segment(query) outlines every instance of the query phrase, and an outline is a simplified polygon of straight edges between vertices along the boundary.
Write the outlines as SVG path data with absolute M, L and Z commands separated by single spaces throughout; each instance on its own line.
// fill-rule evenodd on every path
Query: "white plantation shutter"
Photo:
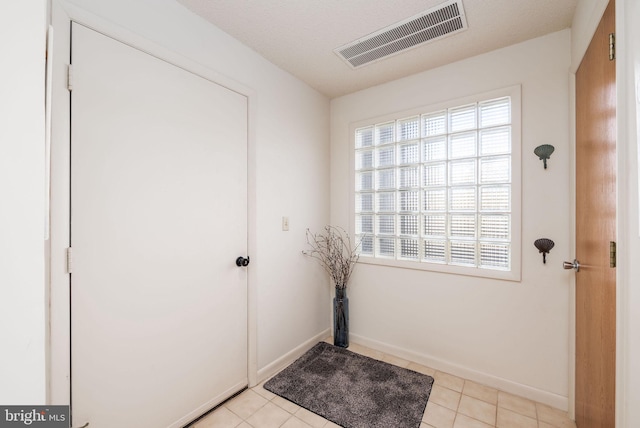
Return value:
M 505 96 L 412 116 L 355 129 L 355 233 L 362 241 L 360 250 L 363 257 L 455 265 L 484 269 L 510 271 L 512 264 L 512 115 L 511 97 Z

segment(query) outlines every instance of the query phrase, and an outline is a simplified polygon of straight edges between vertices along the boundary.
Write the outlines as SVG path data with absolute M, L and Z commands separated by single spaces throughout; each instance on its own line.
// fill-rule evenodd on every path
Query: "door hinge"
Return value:
M 73 263 L 72 248 L 70 247 L 68 247 L 66 251 L 66 267 L 67 273 L 71 274 L 72 273 Z
M 67 88 L 70 92 L 73 88 L 73 69 L 71 64 L 68 65 L 67 82 Z
M 610 33 L 609 36 L 609 60 L 611 61 L 615 60 L 615 33 Z
M 617 247 L 616 242 L 612 241 L 610 241 L 610 266 L 611 268 L 615 268 L 617 263 Z

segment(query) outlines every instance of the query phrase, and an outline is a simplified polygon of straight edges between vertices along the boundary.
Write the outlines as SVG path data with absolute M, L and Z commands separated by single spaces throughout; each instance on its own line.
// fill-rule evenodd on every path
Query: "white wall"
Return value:
M 618 116 L 618 176 L 619 186 L 618 209 L 618 243 L 620 250 L 620 260 L 618 274 L 618 351 L 617 427 L 631 427 L 640 426 L 640 293 L 638 289 L 640 282 L 640 221 L 639 176 L 640 152 L 637 147 L 640 142 L 640 4 L 635 0 L 626 1 L 618 0 L 616 4 L 616 29 L 618 43 L 617 76 Z
M 616 3 L 619 11 L 617 18 L 623 43 L 621 52 L 625 60 L 618 90 L 618 97 L 622 99 L 619 127 L 623 129 L 621 144 L 626 147 L 618 155 L 619 163 L 624 165 L 624 194 L 618 196 L 624 211 L 622 218 L 624 222 L 618 229 L 624 257 L 622 261 L 625 268 L 618 287 L 625 290 L 621 300 L 625 306 L 625 313 L 622 319 L 623 329 L 622 339 L 624 343 L 622 354 L 623 367 L 618 378 L 623 384 L 622 400 L 619 409 L 620 427 L 640 426 L 640 291 L 637 286 L 640 282 L 640 214 L 640 150 L 638 146 L 640 142 L 640 4 L 634 0 Z
M 45 314 L 46 302 L 44 260 L 44 79 L 45 49 L 45 0 L 0 2 L 0 51 L 3 55 L 0 86 L 0 205 L 0 404 L 44 404 L 46 399 L 45 358 L 46 325 Z
M 255 243 L 250 264 L 252 285 L 257 289 L 258 355 L 258 368 L 264 367 L 328 327 L 328 317 L 323 304 L 329 296 L 323 277 L 315 266 L 303 259 L 300 254 L 305 242 L 304 232 L 307 227 L 318 228 L 328 222 L 328 126 L 329 104 L 328 99 L 267 61 L 236 40 L 172 0 L 72 0 L 82 9 L 99 16 L 244 85 L 254 92 L 249 102 L 255 113 L 255 123 L 250 123 L 250 131 L 255 139 L 250 168 L 254 168 L 256 188 L 252 190 L 255 224 L 250 229 L 250 241 Z M 281 218 L 284 214 L 290 217 L 290 232 L 281 232 Z
M 575 12 L 572 21 L 572 29 L 571 52 L 572 68 L 575 73 L 588 47 L 600 20 L 610 0 L 581 0 L 577 3 Z M 617 0 L 619 5 L 623 0 Z
M 620 268 L 618 272 L 618 309 L 619 313 L 618 336 L 618 402 L 618 427 L 631 427 L 640 426 L 640 291 L 637 286 L 640 282 L 640 267 L 637 262 L 640 258 L 640 185 L 639 181 L 640 153 L 638 146 L 640 142 L 640 5 L 637 1 L 618 2 L 617 4 L 617 33 L 623 35 L 622 43 L 617 52 L 623 56 L 618 59 L 618 121 L 619 137 L 618 155 L 619 171 L 618 242 L 620 250 Z
M 522 84 L 522 213 L 522 279 L 520 283 L 361 264 L 356 267 L 350 294 L 352 332 L 354 341 L 370 344 L 423 362 L 432 366 L 561 407 L 566 408 L 568 395 L 569 293 L 571 275 L 562 269 L 561 262 L 570 259 L 570 214 L 569 91 L 570 31 L 566 30 L 332 100 L 331 106 L 331 223 L 349 226 L 349 123 L 518 84 Z M 554 239 L 556 245 L 543 266 L 541 256 L 533 245 L 534 240 L 543 237 Z M 539 144 L 553 144 L 556 149 L 549 162 L 546 172 L 533 151 Z
M 640 258 L 640 187 L 638 171 L 640 164 L 640 151 L 638 147 L 640 140 L 640 4 L 634 0 L 616 1 L 617 64 L 618 122 L 618 243 L 619 247 L 618 292 L 618 375 L 616 427 L 631 427 L 640 426 L 640 292 L 637 287 L 640 282 L 640 267 L 637 262 Z

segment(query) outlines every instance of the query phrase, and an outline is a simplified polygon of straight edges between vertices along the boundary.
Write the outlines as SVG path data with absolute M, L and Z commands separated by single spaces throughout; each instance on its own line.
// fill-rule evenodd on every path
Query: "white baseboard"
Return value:
M 509 380 L 485 373 L 463 366 L 448 362 L 432 356 L 418 353 L 351 333 L 350 338 L 351 342 L 357 344 L 364 346 L 441 371 L 457 376 L 506 392 L 513 394 L 557 408 L 564 411 L 568 410 L 568 397 L 563 396 Z
M 308 340 L 281 357 L 264 367 L 258 370 L 257 377 L 257 384 L 258 384 L 276 374 L 301 356 L 319 342 L 324 340 L 331 335 L 331 329 L 327 329 Z M 250 385 L 251 388 L 256 385 Z

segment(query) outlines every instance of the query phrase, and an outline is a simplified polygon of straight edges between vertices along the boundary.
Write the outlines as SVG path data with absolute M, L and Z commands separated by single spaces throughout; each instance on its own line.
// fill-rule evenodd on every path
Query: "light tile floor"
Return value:
M 402 367 L 408 368 L 434 377 L 435 381 L 422 421 L 420 428 L 484 428 L 488 427 L 509 428 L 576 428 L 575 423 L 567 417 L 566 412 L 517 396 L 485 386 L 365 347 L 351 343 L 349 350 Z M 193 425 L 193 428 L 329 428 L 339 426 L 307 410 L 264 389 L 261 384 L 241 393 Z

